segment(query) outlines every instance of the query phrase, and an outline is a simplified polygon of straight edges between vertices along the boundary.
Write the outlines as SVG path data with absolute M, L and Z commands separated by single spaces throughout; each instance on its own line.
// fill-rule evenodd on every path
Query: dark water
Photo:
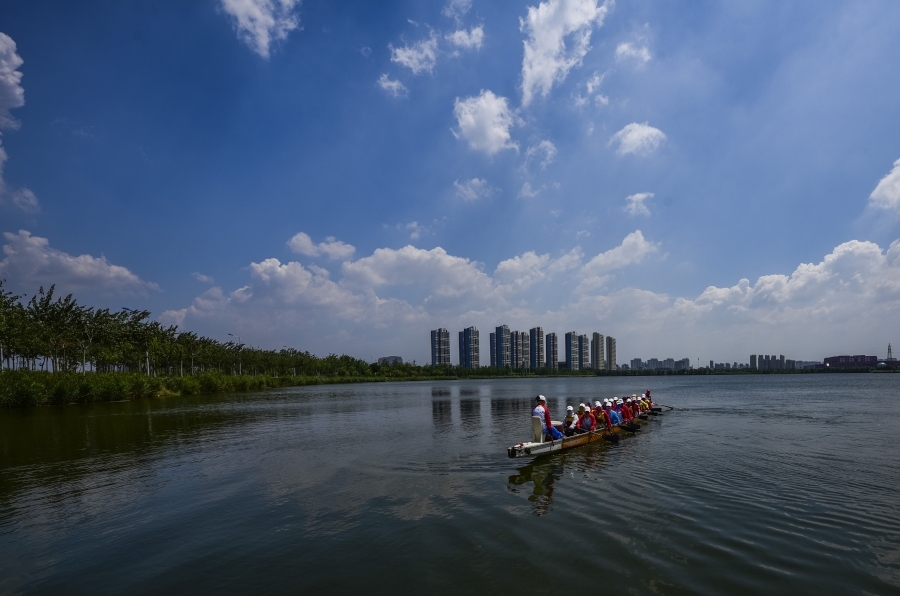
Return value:
M 507 459 L 504 448 L 529 436 L 531 396 L 544 392 L 558 418 L 567 403 L 643 390 L 649 379 L 518 380 L 333 386 L 244 394 L 0 412 L 0 593 L 429 593 L 537 594 L 577 590 L 589 593 L 674 594 L 900 594 L 900 375 L 851 375 L 652 378 L 656 400 L 680 407 L 616 446 L 603 443 L 532 461 Z

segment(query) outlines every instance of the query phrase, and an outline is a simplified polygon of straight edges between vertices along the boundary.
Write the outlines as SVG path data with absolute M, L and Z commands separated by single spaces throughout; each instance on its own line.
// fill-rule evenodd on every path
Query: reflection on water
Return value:
M 452 431 L 452 405 L 449 399 L 442 400 L 432 400 L 432 417 L 434 426 L 435 434 L 440 434 Z
M 554 482 L 564 475 L 564 469 L 561 457 L 539 457 L 533 462 L 517 468 L 517 473 L 508 477 L 509 490 L 513 492 L 519 492 L 523 486 L 527 489 L 527 484 L 532 483 L 531 494 L 528 499 L 532 504 L 532 512 L 539 517 L 552 511 Z
M 432 397 L 450 397 L 451 393 L 449 388 L 432 388 L 431 393 Z
M 480 395 L 480 388 L 469 388 L 465 387 L 460 389 L 460 396 L 471 396 Z
M 481 403 L 480 399 L 467 399 L 461 398 L 459 402 L 461 423 L 464 431 L 470 436 L 477 433 L 481 430 Z

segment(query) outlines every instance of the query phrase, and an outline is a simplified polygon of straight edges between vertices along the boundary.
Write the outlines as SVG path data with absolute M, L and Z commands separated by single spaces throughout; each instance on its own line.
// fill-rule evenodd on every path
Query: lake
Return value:
M 900 594 L 900 374 L 833 374 L 521 379 L 391 383 L 294 388 L 244 394 L 161 398 L 130 402 L 0 411 L 0 593 L 67 594 L 250 593 L 477 593 L 532 594 L 577 589 L 593 593 L 666 594 Z M 556 420 L 569 403 L 640 392 L 649 386 L 657 402 L 677 406 L 614 446 L 605 442 L 538 459 L 508 459 L 505 447 L 528 439 L 534 395 L 546 394 Z

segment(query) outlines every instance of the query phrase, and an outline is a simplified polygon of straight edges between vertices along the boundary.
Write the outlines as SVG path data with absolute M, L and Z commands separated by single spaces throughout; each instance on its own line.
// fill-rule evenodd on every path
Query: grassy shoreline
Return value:
M 879 372 L 900 372 L 896 369 L 845 369 L 804 371 L 710 371 L 705 368 L 689 371 L 629 371 L 603 372 L 599 375 L 565 373 L 545 375 L 531 373 L 519 374 L 474 374 L 470 376 L 451 375 L 363 376 L 310 376 L 228 375 L 216 372 L 203 373 L 193 376 L 168 376 L 156 377 L 134 372 L 88 373 L 60 372 L 56 373 L 22 370 L 0 370 L 0 408 L 11 408 L 119 401 L 171 395 L 187 395 L 255 391 L 272 388 L 318 385 L 381 382 L 516 378 L 619 376 L 664 376 L 683 374 L 725 375 L 744 374 L 845 374 Z

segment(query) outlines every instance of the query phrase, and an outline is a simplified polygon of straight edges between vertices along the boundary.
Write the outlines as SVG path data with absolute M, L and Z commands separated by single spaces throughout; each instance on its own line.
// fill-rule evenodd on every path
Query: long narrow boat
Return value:
M 522 442 L 507 448 L 508 458 L 514 458 L 527 457 L 548 454 L 589 444 L 603 441 L 618 442 L 619 436 L 633 434 L 637 431 L 621 426 L 614 426 L 611 431 L 599 430 L 554 440 L 545 440 L 541 432 L 541 419 L 533 416 L 532 421 L 533 438 L 532 442 Z M 635 422 L 638 431 L 646 424 L 646 420 Z M 554 426 L 560 424 L 554 421 Z M 654 420 L 652 416 L 647 420 Z

